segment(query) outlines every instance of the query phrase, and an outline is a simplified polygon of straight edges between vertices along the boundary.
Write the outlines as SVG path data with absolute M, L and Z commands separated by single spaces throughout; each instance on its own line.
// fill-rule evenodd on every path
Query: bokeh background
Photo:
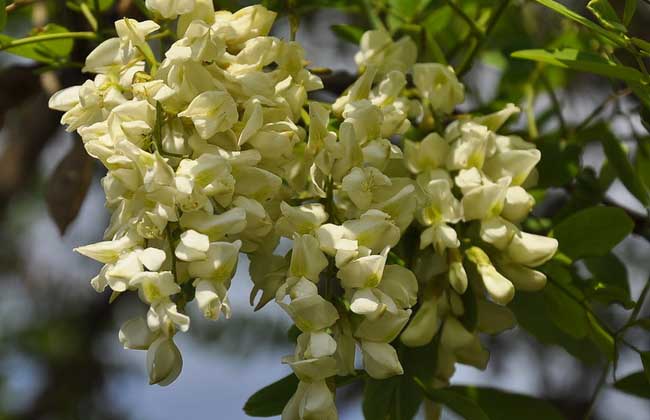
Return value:
M 255 315 L 248 303 L 250 287 L 247 259 L 242 259 L 230 293 L 234 314 L 229 321 L 208 322 L 195 315 L 191 331 L 178 337 L 185 364 L 180 378 L 169 387 L 148 386 L 143 352 L 123 350 L 116 337 L 121 322 L 147 310 L 134 296 L 123 296 L 109 306 L 107 294 L 97 295 L 88 283 L 100 266 L 72 252 L 74 247 L 100 240 L 109 217 L 99 182 L 103 170 L 84 156 L 77 140 L 57 125 L 60 115 L 47 109 L 47 97 L 55 87 L 81 83 L 78 68 L 42 72 L 31 61 L 0 52 L 0 332 L 0 419 L 116 419 L 149 420 L 205 419 L 233 420 L 246 418 L 241 407 L 254 391 L 290 373 L 279 359 L 293 350 L 286 333 L 290 326 L 289 318 L 272 304 Z M 487 372 L 460 366 L 452 382 L 460 384 L 483 384 L 539 396 L 553 401 L 569 419 L 582 418 L 601 370 L 577 360 L 560 347 L 541 344 L 524 331 L 516 329 L 486 341 L 492 355 Z M 514 74 L 528 71 L 523 64 L 509 62 L 508 50 L 546 46 L 561 34 L 571 35 L 561 20 L 529 1 L 513 1 L 508 16 L 496 29 L 487 53 L 480 57 L 465 78 L 469 94 L 463 109 L 479 109 L 496 99 L 505 99 Z M 344 23 L 364 24 L 364 17 L 351 11 L 315 7 L 302 15 L 297 38 L 304 46 L 313 66 L 353 74 L 355 46 L 336 37 L 329 26 Z M 575 73 L 560 74 L 553 89 L 568 124 L 577 124 L 612 94 L 612 87 L 598 78 Z M 606 387 L 598 401 L 593 419 L 650 420 L 650 403 Z M 614 249 L 627 268 L 632 296 L 637 297 L 650 273 L 650 244 L 633 234 Z M 14 36 L 25 34 L 39 18 L 44 23 L 55 13 L 63 13 L 70 26 L 81 25 L 79 16 L 61 11 L 62 0 L 48 3 L 50 15 L 38 7 L 23 9 L 4 31 Z M 604 117 L 621 138 L 642 130 L 633 99 L 623 97 L 610 105 Z M 342 420 L 362 419 L 359 383 L 342 389 L 338 396 Z M 644 208 L 617 182 L 607 190 L 607 199 L 625 207 L 632 214 L 642 214 Z M 580 157 L 581 166 L 599 172 L 604 159 L 602 149 L 597 144 L 587 147 Z M 551 191 L 535 211 L 540 216 L 567 201 L 560 189 Z M 617 374 L 621 376 L 638 369 L 638 354 L 622 349 Z M 597 309 L 604 318 L 616 323 L 626 312 L 611 306 Z M 642 23 L 650 18 L 650 6 L 639 1 L 638 31 L 650 35 Z M 138 11 L 127 1 L 118 2 L 113 14 L 138 17 Z M 547 92 L 535 96 L 533 108 L 542 114 L 553 99 Z M 646 349 L 650 343 L 649 334 L 636 331 L 628 339 Z M 48 211 L 72 220 L 63 235 Z M 274 28 L 275 36 L 288 37 L 289 27 L 285 17 Z M 511 130 L 523 130 L 527 120 L 524 114 Z M 540 129 L 553 132 L 560 121 L 550 121 Z M 74 53 L 83 58 L 89 46 L 81 44 Z M 568 2 L 579 11 L 583 2 Z

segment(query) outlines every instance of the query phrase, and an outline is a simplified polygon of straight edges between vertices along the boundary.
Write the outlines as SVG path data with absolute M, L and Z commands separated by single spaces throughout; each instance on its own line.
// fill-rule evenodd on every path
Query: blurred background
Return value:
M 148 386 L 145 368 L 145 352 L 123 350 L 116 336 L 122 322 L 147 310 L 134 296 L 122 296 L 109 306 L 107 294 L 97 295 L 88 283 L 100 266 L 72 252 L 74 247 L 100 240 L 109 218 L 99 182 L 104 170 L 85 155 L 79 141 L 59 127 L 60 115 L 47 109 L 47 99 L 54 89 L 84 82 L 77 66 L 46 64 L 0 52 L 0 337 L 0 419 L 121 419 L 146 420 L 207 419 L 234 420 L 247 418 L 242 409 L 247 398 L 257 390 L 291 372 L 279 359 L 294 350 L 287 336 L 290 320 L 273 304 L 254 315 L 247 299 L 251 286 L 246 258 L 242 258 L 230 295 L 233 318 L 212 323 L 193 315 L 191 331 L 177 338 L 185 362 L 181 377 L 169 387 Z M 513 0 L 485 47 L 463 79 L 470 93 L 461 110 L 489 110 L 511 101 L 521 105 L 528 101 L 542 135 L 556 135 L 563 126 L 577 125 L 604 103 L 599 115 L 621 139 L 645 133 L 634 98 L 623 95 L 610 99 L 617 88 L 597 77 L 557 70 L 548 72 L 548 88 L 527 96 L 526 83 L 535 65 L 508 57 L 515 49 L 587 42 L 579 30 L 533 2 Z M 542 343 L 520 327 L 486 341 L 492 357 L 487 372 L 460 366 L 452 382 L 459 384 L 482 384 L 548 398 L 570 419 L 582 419 L 602 370 L 595 349 L 586 347 L 570 352 L 560 346 Z M 313 67 L 327 67 L 335 72 L 324 77 L 331 97 L 341 91 L 341 83 L 357 71 L 352 57 L 357 48 L 332 32 L 330 26 L 344 24 L 367 26 L 367 17 L 351 4 L 331 2 L 304 2 L 297 39 L 303 44 Z M 17 37 L 49 21 L 63 22 L 71 30 L 86 30 L 83 17 L 66 9 L 64 0 L 35 2 L 12 13 L 4 33 Z M 650 274 L 650 243 L 640 234 L 631 234 L 613 252 L 623 262 L 632 298 L 637 297 Z M 593 419 L 650 420 L 650 402 L 606 387 L 597 401 Z M 574 156 L 568 180 L 579 190 L 582 180 L 597 176 L 605 159 L 599 143 L 590 143 Z M 536 210 L 535 220 L 553 216 L 573 199 L 562 187 L 567 178 L 554 183 Z M 461 19 L 455 17 L 446 1 L 439 1 L 440 14 L 450 15 L 437 34 L 445 53 L 453 50 L 452 41 L 468 31 Z M 602 191 L 603 199 L 621 206 L 632 216 L 643 219 L 643 207 L 617 180 Z M 341 420 L 361 419 L 361 384 L 352 384 L 338 392 Z M 650 38 L 650 5 L 640 1 L 635 19 L 637 36 Z M 118 1 L 103 18 L 109 22 L 123 15 L 142 18 L 136 5 L 129 1 Z M 638 370 L 638 354 L 621 347 L 617 376 Z M 593 308 L 607 321 L 619 325 L 628 313 L 615 304 Z M 645 349 L 650 345 L 649 334 L 636 329 L 628 334 L 628 340 Z M 78 41 L 70 55 L 72 63 L 81 61 L 93 45 Z M 478 17 L 485 1 L 453 1 Z M 283 16 L 273 31 L 276 36 L 288 38 L 289 25 Z M 529 117 L 525 113 L 509 129 L 526 133 Z M 552 104 L 559 104 L 564 119 L 545 116 Z M 565 2 L 580 11 L 584 2 Z M 641 317 L 648 316 L 648 308 L 642 308 Z

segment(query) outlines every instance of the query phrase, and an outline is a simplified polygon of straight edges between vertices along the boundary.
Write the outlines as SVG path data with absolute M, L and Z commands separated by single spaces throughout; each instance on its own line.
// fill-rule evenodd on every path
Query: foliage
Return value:
M 263 3 L 279 13 L 300 18 L 305 26 L 309 15 L 323 8 L 335 8 L 355 17 L 354 23 L 332 25 L 332 31 L 344 41 L 357 43 L 366 29 L 385 28 L 395 40 L 408 34 L 425 60 L 451 64 L 467 86 L 467 111 L 483 113 L 494 111 L 511 102 L 520 104 L 526 115 L 525 125 L 510 125 L 509 132 L 533 139 L 542 153 L 537 190 L 532 191 L 540 204 L 534 214 L 521 223 L 530 231 L 559 239 L 559 254 L 541 268 L 549 282 L 541 293 L 518 292 L 510 306 L 521 327 L 542 343 L 559 347 L 586 364 L 603 366 L 605 379 L 613 366 L 615 371 L 619 348 L 624 345 L 639 354 L 639 371 L 611 384 L 616 390 L 649 399 L 648 354 L 630 343 L 625 335 L 633 328 L 649 328 L 647 319 L 639 316 L 648 288 L 638 297 L 631 296 L 627 270 L 615 254 L 616 246 L 632 233 L 650 241 L 650 228 L 647 212 L 650 206 L 650 134 L 630 122 L 630 134 L 616 132 L 610 123 L 614 117 L 629 121 L 640 117 L 646 128 L 650 125 L 650 76 L 645 65 L 650 54 L 650 43 L 642 25 L 644 2 L 591 0 L 584 11 L 552 0 L 531 2 L 476 0 L 342 1 L 318 0 L 310 1 L 268 1 Z M 443 405 L 468 419 L 522 418 L 522 407 L 538 407 L 525 413 L 547 418 L 562 418 L 557 409 L 542 400 L 490 388 L 432 385 L 432 377 L 421 377 L 419 372 L 431 370 L 436 350 L 435 345 L 414 350 L 401 349 L 406 375 L 379 380 L 358 376 L 365 383 L 364 412 L 367 418 L 411 419 L 424 398 Z M 53 18 L 22 36 L 0 34 L 0 50 L 38 62 L 37 71 L 74 71 L 91 48 L 116 34 L 107 23 L 120 7 L 109 0 L 79 2 L 46 2 Z M 83 158 L 67 156 L 54 175 L 49 201 L 53 216 L 63 231 L 73 221 L 92 176 Z M 294 376 L 290 376 L 254 394 L 244 409 L 250 415 L 264 416 L 278 414 L 298 386 Z M 577 122 L 566 111 L 569 92 L 586 81 L 585 73 L 593 75 L 596 85 L 612 87 L 603 102 L 593 107 L 593 112 Z M 15 32 L 16 22 L 25 21 L 37 1 L 0 1 L 0 29 Z M 607 192 L 614 181 L 620 181 L 645 210 L 641 212 L 613 201 Z M 497 68 L 501 74 L 494 93 L 486 98 L 474 81 L 485 68 Z M 581 153 L 599 143 L 607 159 L 602 168 L 590 168 L 581 163 Z M 631 312 L 622 325 L 608 323 L 600 310 L 614 304 Z M 144 19 L 142 2 L 133 1 L 130 8 L 118 10 Z M 80 165 L 85 170 L 61 183 L 65 169 Z M 562 194 L 561 201 L 546 200 L 550 187 Z M 392 256 L 398 261 L 410 257 L 407 252 Z M 551 22 L 541 29 L 534 21 Z M 470 296 L 462 303 L 472 309 Z M 323 76 L 327 90 L 329 76 Z M 74 19 L 62 17 L 73 12 Z

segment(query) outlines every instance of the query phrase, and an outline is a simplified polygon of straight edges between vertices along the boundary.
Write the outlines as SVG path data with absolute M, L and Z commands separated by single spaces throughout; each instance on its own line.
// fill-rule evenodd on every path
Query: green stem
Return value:
M 567 127 L 566 122 L 563 115 L 560 102 L 556 94 L 547 77 L 543 73 L 541 76 L 541 80 L 549 95 L 552 101 L 553 105 L 553 109 L 558 119 L 562 136 L 566 138 L 567 132 Z
M 625 325 L 633 323 L 636 320 L 645 300 L 647 295 L 650 290 L 650 279 L 648 279 L 637 301 L 628 321 Z
M 39 0 L 16 0 L 12 4 L 5 6 L 5 10 L 7 14 L 17 11 L 20 7 L 28 6 L 38 1 Z
M 55 33 L 39 35 L 14 40 L 10 42 L 0 46 L 0 51 L 34 43 L 65 39 L 96 39 L 97 35 L 93 32 L 63 32 L 59 33 Z
M 472 18 L 471 18 L 452 0 L 445 0 L 448 5 L 469 27 L 471 32 L 476 38 L 481 39 L 484 37 L 484 33 L 475 23 Z
M 98 32 L 98 24 L 97 20 L 90 9 L 86 2 L 82 2 L 80 5 L 80 9 L 82 13 L 94 32 Z
M 614 93 L 608 97 L 596 108 L 575 128 L 574 132 L 578 132 L 582 130 L 588 126 L 594 118 L 598 116 L 605 108 L 609 103 L 619 98 L 627 95 L 631 93 L 631 89 L 625 89 Z
M 530 83 L 525 86 L 525 95 L 526 99 L 525 106 L 525 113 L 527 117 L 529 136 L 532 141 L 537 138 L 539 134 L 536 122 L 534 110 L 534 103 L 535 95 L 533 84 L 534 83 Z
M 370 0 L 363 0 L 363 4 L 367 14 L 368 19 L 375 29 L 379 29 L 382 30 L 387 31 L 385 26 L 382 21 L 372 4 Z
M 459 77 L 465 74 L 469 69 L 474 59 L 483 46 L 508 6 L 510 0 L 501 0 L 497 6 L 488 24 L 483 37 L 473 44 L 468 55 L 462 62 L 457 71 Z

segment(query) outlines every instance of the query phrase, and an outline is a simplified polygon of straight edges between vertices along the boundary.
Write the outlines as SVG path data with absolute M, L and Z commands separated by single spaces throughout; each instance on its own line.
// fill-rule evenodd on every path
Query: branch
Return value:
M 0 45 L 0 51 L 16 47 L 34 43 L 64 39 L 70 39 L 74 38 L 79 39 L 96 39 L 98 35 L 93 32 L 62 32 L 58 33 L 54 33 L 38 35 L 14 40 L 6 44 Z
M 484 32 L 484 36 L 478 39 L 478 41 L 474 43 L 466 59 L 462 62 L 457 71 L 458 76 L 460 77 L 468 71 L 473 60 L 487 40 L 489 36 L 500 19 L 505 10 L 509 4 L 509 0 L 501 0 L 489 22 L 485 31 Z

